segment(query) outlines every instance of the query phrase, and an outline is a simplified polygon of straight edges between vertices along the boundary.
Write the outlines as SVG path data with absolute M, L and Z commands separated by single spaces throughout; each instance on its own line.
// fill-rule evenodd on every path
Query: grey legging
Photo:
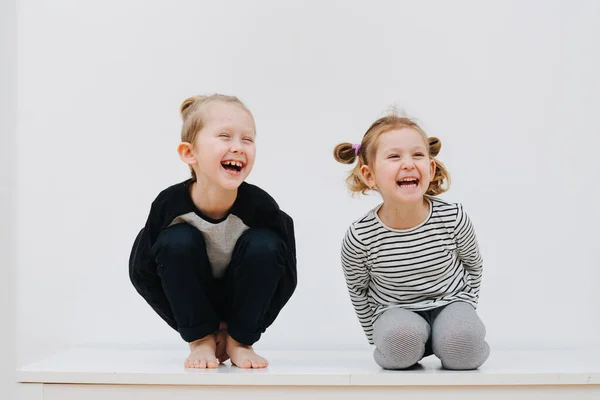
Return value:
M 431 310 L 420 312 L 414 312 L 398 308 L 394 308 L 387 310 L 380 315 L 375 322 L 373 336 L 375 345 L 374 358 L 378 365 L 385 369 L 404 369 L 412 366 L 428 355 L 434 354 L 441 360 L 443 368 L 455 370 L 467 370 L 479 368 L 487 359 L 490 351 L 489 346 L 485 341 L 485 327 L 472 305 L 464 302 L 457 302 Z

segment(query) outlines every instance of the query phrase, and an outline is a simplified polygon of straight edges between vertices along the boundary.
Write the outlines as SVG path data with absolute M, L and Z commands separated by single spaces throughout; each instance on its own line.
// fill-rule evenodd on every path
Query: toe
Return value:
M 252 368 L 263 368 L 266 366 L 264 360 L 258 359 L 254 359 L 256 360 L 252 360 Z

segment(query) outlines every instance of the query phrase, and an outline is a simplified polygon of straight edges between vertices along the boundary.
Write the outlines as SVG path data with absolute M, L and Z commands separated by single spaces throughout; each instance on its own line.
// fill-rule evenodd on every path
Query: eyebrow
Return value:
M 219 125 L 217 130 L 220 131 L 234 132 L 238 132 L 242 135 L 244 135 L 251 134 L 256 135 L 256 131 L 255 130 L 245 131 L 247 130 L 239 131 L 233 128 L 233 126 L 228 124 L 222 124 L 224 125 Z
M 422 151 L 426 151 L 424 146 L 416 146 L 407 150 L 408 151 L 418 151 L 416 150 Z M 390 148 L 392 149 L 387 149 L 386 152 L 401 152 L 405 150 L 406 149 L 398 148 Z

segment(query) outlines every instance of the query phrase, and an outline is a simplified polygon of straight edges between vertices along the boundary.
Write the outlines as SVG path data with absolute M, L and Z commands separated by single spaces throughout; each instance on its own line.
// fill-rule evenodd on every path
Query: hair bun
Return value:
M 192 106 L 198 101 L 202 99 L 207 96 L 193 96 L 188 98 L 183 101 L 180 107 L 180 113 L 183 120 L 185 121 L 186 119 L 191 113 L 191 112 L 196 108 Z

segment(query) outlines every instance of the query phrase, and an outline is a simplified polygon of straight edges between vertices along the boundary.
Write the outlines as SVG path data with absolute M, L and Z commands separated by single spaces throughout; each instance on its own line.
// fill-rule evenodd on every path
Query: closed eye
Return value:
M 422 153 L 417 153 L 413 156 L 418 157 L 424 157 L 424 154 Z
M 395 158 L 399 158 L 399 156 L 395 154 L 392 154 L 388 156 L 388 159 Z
M 248 137 L 249 138 L 244 138 L 243 140 L 249 143 L 253 143 L 254 141 L 253 139 Z
M 228 133 L 221 133 L 217 136 L 219 137 L 228 138 L 230 137 Z

